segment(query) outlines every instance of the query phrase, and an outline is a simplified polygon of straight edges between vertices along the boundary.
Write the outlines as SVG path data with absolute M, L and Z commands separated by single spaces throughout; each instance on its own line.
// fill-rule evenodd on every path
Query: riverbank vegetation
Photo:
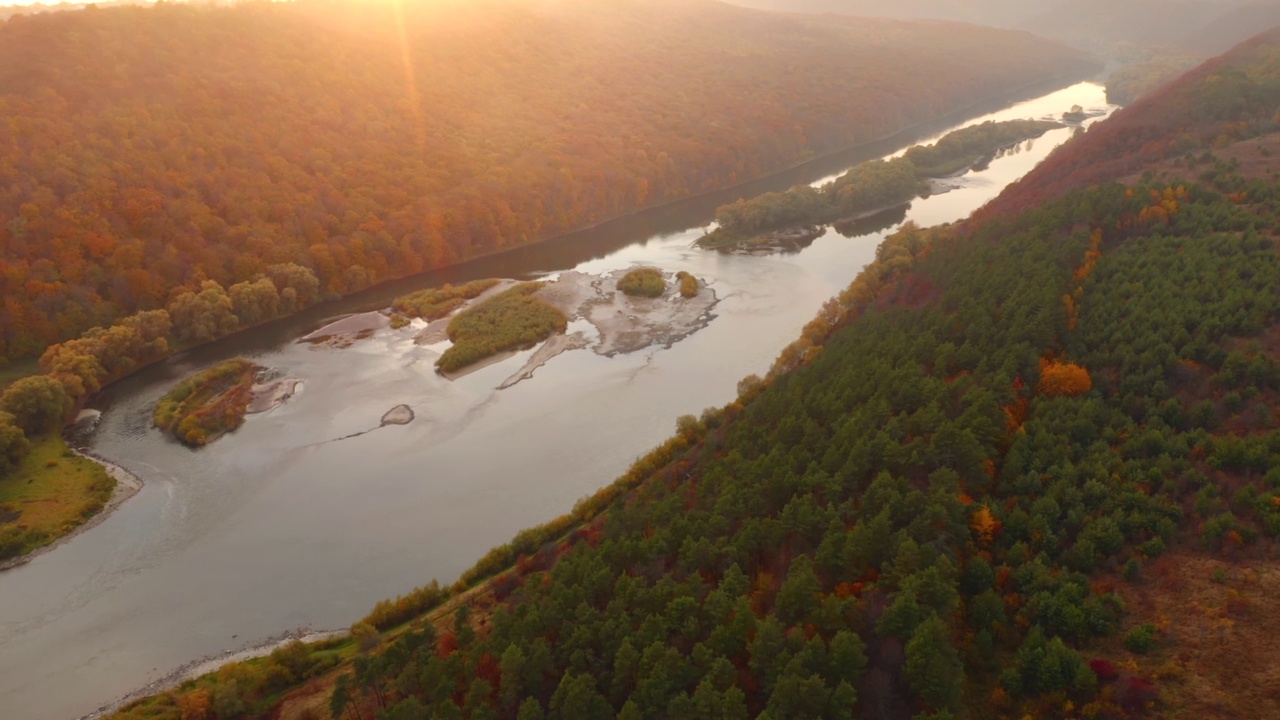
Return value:
M 1280 186 L 1274 164 L 1247 173 L 1223 160 L 1191 164 L 1204 147 L 1182 146 L 1179 169 L 1196 177 L 1108 179 L 1013 213 L 925 231 L 912 225 L 885 241 L 867 272 L 827 304 L 765 378 L 744 379 L 735 402 L 679 421 L 675 437 L 621 479 L 526 541 L 497 548 L 448 592 L 463 605 L 441 604 L 362 659 L 338 666 L 318 684 L 259 707 L 257 715 L 276 717 L 315 706 L 320 691 L 336 716 L 498 718 L 823 717 L 1143 718 L 1180 712 L 1269 718 L 1275 698 L 1257 692 L 1280 660 L 1280 648 L 1256 630 L 1275 627 L 1277 562 L 1273 551 L 1280 534 L 1280 295 Z M 1272 119 L 1275 83 L 1256 89 L 1265 100 L 1225 118 L 1183 114 L 1178 126 L 1206 134 Z M 1106 150 L 1111 133 L 1089 131 L 1075 152 L 1054 154 L 1048 172 L 1068 176 L 1073 160 Z M 1279 78 L 1278 64 L 1257 66 L 1258 45 L 1230 58 L 1247 76 Z M 1265 38 L 1263 58 L 1280 58 L 1279 31 Z M 1184 100 L 1215 89 L 1209 72 Z M 159 717 L 140 704 L 120 717 Z M 1117 126 L 1154 122 L 1139 113 Z M 1190 102 L 1185 112 L 1222 112 Z
M 175 328 L 200 342 L 254 320 L 221 302 L 242 282 L 245 302 L 255 305 L 261 275 L 272 266 L 297 261 L 317 278 L 316 298 L 352 293 L 373 284 L 566 233 L 640 208 L 727 187 L 1043 81 L 1086 70 L 1090 62 L 1079 52 L 1004 30 L 882 20 L 849 20 L 770 15 L 717 3 L 571 1 L 552 10 L 532 2 L 416 3 L 403 7 L 351 2 L 238 3 L 226 6 L 174 3 L 19 16 L 0 25 L 0 112 L 13 126 L 0 135 L 0 359 L 22 359 L 138 312 L 165 308 L 174 297 L 191 291 L 217 320 L 196 328 L 174 317 Z M 173 147 L 202 148 L 199 154 L 174 153 Z M 486 52 L 496 37 L 507 52 Z M 278 312 L 294 312 L 282 296 Z
M 499 278 L 474 281 L 457 286 L 447 284 L 441 287 L 424 289 L 396 298 L 392 305 L 394 311 L 405 316 L 433 321 L 447 316 L 472 299 L 477 297 L 500 283 Z
M 951 132 L 934 144 L 913 146 L 901 157 L 859 164 L 835 180 L 818 188 L 801 184 L 784 193 L 766 193 L 750 200 L 740 200 L 717 209 L 716 218 L 719 227 L 698 241 L 705 247 L 720 247 L 735 244 L 767 232 L 795 226 L 816 226 L 852 219 L 904 204 L 915 198 L 929 193 L 928 179 L 945 177 L 959 172 L 1001 149 L 1063 126 L 1055 122 L 1031 120 L 991 121 Z
M 243 424 L 252 395 L 252 390 L 260 368 L 247 360 L 236 358 L 222 363 L 181 381 L 158 401 L 153 414 L 154 425 L 185 444 L 195 447 L 203 446 L 238 428 Z
M 567 328 L 567 318 L 559 309 L 533 295 L 545 285 L 539 281 L 520 284 L 460 313 L 450 322 L 447 332 L 452 345 L 437 359 L 436 366 L 442 373 L 454 372 L 499 353 L 527 348 Z
M 654 268 L 639 268 L 628 271 L 617 283 L 617 289 L 628 296 L 654 298 L 661 296 L 666 290 L 666 281 L 661 271 Z
M 101 465 L 74 454 L 56 431 L 30 441 L 21 457 L 0 479 L 0 562 L 25 554 L 51 543 L 73 531 L 102 509 L 110 499 L 116 483 Z M 0 419 L 0 437 L 7 431 Z M 0 464 L 7 461 L 0 457 Z

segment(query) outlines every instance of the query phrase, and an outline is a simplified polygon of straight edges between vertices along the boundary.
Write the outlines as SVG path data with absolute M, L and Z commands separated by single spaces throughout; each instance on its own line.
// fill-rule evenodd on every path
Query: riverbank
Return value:
M 123 468 L 95 455 L 89 451 L 68 446 L 58 437 L 53 451 L 60 456 L 65 451 L 87 462 L 100 467 L 113 482 L 109 499 L 97 510 L 82 521 L 58 535 L 48 543 L 35 548 L 23 554 L 0 562 L 0 572 L 18 567 L 54 550 L 78 536 L 102 523 L 117 508 L 140 491 L 143 485 L 139 478 Z M 43 459 L 44 453 L 33 452 L 32 456 L 47 464 L 50 460 Z M 44 472 L 53 472 L 56 468 L 44 467 Z
M 77 720 L 96 720 L 138 701 L 178 687 L 183 684 L 214 672 L 228 664 L 246 662 L 268 656 L 273 652 L 295 642 L 313 645 L 349 637 L 349 630 L 314 631 L 310 628 L 297 628 L 260 642 L 250 643 L 239 649 L 230 650 L 187 663 L 175 669 L 163 677 L 99 707 L 95 712 L 80 716 Z

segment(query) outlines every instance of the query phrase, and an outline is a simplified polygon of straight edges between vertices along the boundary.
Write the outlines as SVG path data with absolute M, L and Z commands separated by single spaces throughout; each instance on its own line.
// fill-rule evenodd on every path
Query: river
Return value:
M 852 164 L 984 119 L 1056 116 L 1074 105 L 1109 111 L 1100 84 L 1080 83 L 965 121 L 898 138 L 892 144 L 816 162 L 744 188 L 633 216 L 568 237 L 393 284 L 181 355 L 116 384 L 94 404 L 104 411 L 90 448 L 141 477 L 146 487 L 98 526 L 34 561 L 0 575 L 0 716 L 7 720 L 64 720 L 81 717 L 197 659 L 262 642 L 291 628 L 345 628 L 380 601 L 435 578 L 448 583 L 493 545 L 507 541 L 518 529 L 548 521 L 623 472 L 634 459 L 674 432 L 674 418 L 731 401 L 742 376 L 763 372 L 826 300 L 848 284 L 872 258 L 884 232 L 849 238 L 830 231 L 797 253 L 759 257 L 725 255 L 692 247 L 719 203 L 800 182 L 818 182 Z M 481 277 L 544 277 L 571 269 L 599 274 L 637 264 L 688 271 L 704 279 L 720 300 L 709 325 L 676 345 L 607 358 L 585 350 L 566 352 L 509 390 L 495 388 L 524 362 L 527 352 L 450 382 L 434 373 L 435 349 L 414 345 L 405 332 L 383 331 L 344 350 L 294 342 L 328 315 L 380 307 L 407 290 Z M 251 418 L 242 429 L 197 452 L 184 448 L 148 426 L 153 403 L 179 376 L 236 354 L 304 379 L 301 391 L 283 407 Z M 958 180 L 959 189 L 913 202 L 906 218 L 925 226 L 962 219 L 1036 164 L 1074 131 L 1062 128 L 1021 146 Z M 340 441 L 333 440 L 375 427 L 385 411 L 402 402 L 413 406 L 418 420 Z

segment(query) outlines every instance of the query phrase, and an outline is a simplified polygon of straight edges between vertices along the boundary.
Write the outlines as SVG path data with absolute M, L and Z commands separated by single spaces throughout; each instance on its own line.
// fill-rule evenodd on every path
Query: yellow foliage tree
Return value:
M 988 506 L 984 505 L 977 510 L 971 518 L 970 525 L 975 535 L 982 544 L 989 544 L 994 539 L 995 535 L 1001 528 L 1001 523 L 994 516 Z
M 208 690 L 201 688 L 176 696 L 175 701 L 180 713 L 181 720 L 204 720 L 208 717 L 211 704 L 211 696 Z

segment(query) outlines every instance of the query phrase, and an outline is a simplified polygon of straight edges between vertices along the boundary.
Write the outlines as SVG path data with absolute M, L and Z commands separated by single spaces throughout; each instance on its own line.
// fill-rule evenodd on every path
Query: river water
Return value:
M 294 628 L 332 629 L 347 626 L 384 598 L 400 594 L 434 577 L 449 583 L 488 549 L 509 539 L 518 529 L 550 520 L 623 472 L 632 461 L 673 432 L 675 417 L 730 401 L 742 376 L 763 372 L 827 299 L 847 285 L 871 259 L 884 233 L 848 238 L 831 231 L 798 253 L 760 257 L 725 255 L 692 247 L 719 203 L 800 182 L 818 182 L 867 157 L 867 150 L 809 165 L 748 187 L 643 214 L 572 236 L 387 286 L 174 358 L 118 383 L 96 403 L 104 412 L 91 449 L 141 477 L 146 487 L 101 524 L 27 565 L 0 574 L 0 716 L 7 720 L 78 718 L 199 658 L 251 645 Z M 655 347 L 610 359 L 582 349 L 557 357 L 525 381 L 503 391 L 495 388 L 525 362 L 527 352 L 450 382 L 433 372 L 436 349 L 414 345 L 408 332 L 387 330 L 345 349 L 294 342 L 328 315 L 378 307 L 406 290 L 481 277 L 542 277 L 572 269 L 598 274 L 638 264 L 688 271 L 704 279 L 720 300 L 709 326 L 667 349 Z M 295 398 L 201 451 L 187 450 L 148 426 L 152 404 L 178 377 L 237 354 L 305 380 Z M 925 226 L 963 218 L 1033 167 L 1074 131 L 1063 128 L 1030 142 L 957 180 L 961 188 L 912 203 L 907 218 Z M 964 122 L 931 128 L 871 150 L 873 156 L 981 120 L 1055 116 L 1075 105 L 1109 111 L 1101 85 L 1083 82 Z M 414 407 L 417 421 L 334 441 L 377 426 L 383 413 L 402 402 Z

